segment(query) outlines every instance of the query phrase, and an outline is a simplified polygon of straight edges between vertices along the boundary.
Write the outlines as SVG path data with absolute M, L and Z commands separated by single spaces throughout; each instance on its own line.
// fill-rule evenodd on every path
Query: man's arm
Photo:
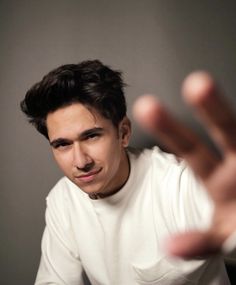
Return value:
M 47 199 L 46 222 L 46 228 L 45 228 L 42 240 L 42 251 L 40 263 L 35 283 L 35 285 L 44 285 L 48 284 L 63 285 L 85 285 L 83 278 L 83 269 L 79 257 L 78 251 L 72 237 L 70 225 L 67 216 L 65 204 L 65 201 L 59 201 L 62 200 L 55 197 L 55 190 L 53 194 L 52 192 Z
M 155 136 L 161 139 L 164 144 L 172 151 L 179 156 L 185 159 L 194 172 L 201 180 L 215 204 L 215 209 L 211 226 L 207 231 L 195 231 L 181 234 L 176 236 L 169 240 L 167 247 L 168 253 L 178 256 L 188 258 L 201 255 L 206 255 L 220 251 L 224 247 L 229 248 L 234 241 L 234 234 L 236 231 L 236 118 L 228 103 L 222 98 L 216 84 L 210 75 L 204 72 L 197 72 L 188 76 L 184 82 L 182 90 L 184 100 L 193 108 L 197 116 L 205 125 L 208 130 L 211 137 L 221 151 L 221 155 L 218 155 L 204 144 L 197 135 L 177 121 L 163 106 L 152 97 L 148 96 L 141 97 L 136 103 L 134 107 L 134 115 L 138 122 L 147 129 Z

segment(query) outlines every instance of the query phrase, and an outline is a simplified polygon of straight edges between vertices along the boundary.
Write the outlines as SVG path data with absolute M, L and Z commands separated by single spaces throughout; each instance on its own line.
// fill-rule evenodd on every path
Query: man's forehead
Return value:
M 69 132 L 77 132 L 78 134 L 89 129 L 100 127 L 101 128 L 107 124 L 107 120 L 102 116 L 93 108 L 88 107 L 80 103 L 75 103 L 68 106 L 63 107 L 55 111 L 48 114 L 46 121 L 49 137 L 54 136 L 60 136 Z

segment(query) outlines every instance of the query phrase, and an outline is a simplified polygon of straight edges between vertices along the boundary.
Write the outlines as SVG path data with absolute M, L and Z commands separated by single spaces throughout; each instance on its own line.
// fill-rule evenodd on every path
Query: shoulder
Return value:
M 73 183 L 70 182 L 68 178 L 64 177 L 62 177 L 55 185 L 50 191 L 47 197 L 46 198 L 47 201 L 54 201 L 52 200 L 61 201 L 59 200 L 64 201 L 66 198 L 67 200 L 68 192 L 69 192 L 74 188 Z
M 137 161 L 140 161 L 143 165 L 143 163 L 154 171 L 151 173 L 157 178 L 159 182 L 168 183 L 169 186 L 172 182 L 176 187 L 176 185 L 180 186 L 192 184 L 198 185 L 200 188 L 200 183 L 193 173 L 184 160 L 178 157 L 173 154 L 162 151 L 159 147 L 156 146 L 151 149 L 145 149 L 140 152 L 137 157 Z
M 59 231 L 64 230 L 70 230 L 73 225 L 72 220 L 78 220 L 81 215 L 82 210 L 86 207 L 88 207 L 88 199 L 86 194 L 67 178 L 63 176 L 56 184 L 51 190 L 48 195 L 46 199 L 46 214 L 45 212 L 46 223 L 49 228 L 55 228 Z
M 64 177 L 60 179 L 50 191 L 47 197 L 46 198 L 46 222 L 48 225 L 51 224 L 50 221 L 54 221 L 53 224 L 62 224 L 66 223 L 67 210 L 68 206 L 67 204 L 68 198 L 67 191 L 69 187 L 68 180 L 66 177 Z
M 130 158 L 135 164 L 136 165 L 140 166 L 142 169 L 149 170 L 153 169 L 155 172 L 155 177 L 157 173 L 156 171 L 158 171 L 158 179 L 160 182 L 160 178 L 161 179 L 172 171 L 171 176 L 175 172 L 181 173 L 186 167 L 186 165 L 183 160 L 180 159 L 174 155 L 169 153 L 164 152 L 158 147 L 156 146 L 150 149 L 137 150 L 135 149 L 130 149 Z
M 63 213 L 68 212 L 73 208 L 75 203 L 77 204 L 75 205 L 81 204 L 84 199 L 86 199 L 86 194 L 77 186 L 68 179 L 67 177 L 64 177 L 59 180 L 51 190 L 46 198 L 47 209 L 51 211 L 60 212 L 60 213 L 65 212 Z

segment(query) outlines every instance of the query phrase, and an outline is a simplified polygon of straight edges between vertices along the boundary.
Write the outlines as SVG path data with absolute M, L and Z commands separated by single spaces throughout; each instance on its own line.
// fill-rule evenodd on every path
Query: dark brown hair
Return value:
M 48 138 L 46 123 L 46 119 L 48 114 L 62 107 L 70 105 L 77 102 L 93 108 L 106 118 L 112 121 L 113 125 L 116 127 L 126 114 L 126 104 L 123 90 L 125 85 L 122 79 L 121 72 L 113 70 L 109 67 L 96 60 L 90 60 L 75 64 L 71 64 L 63 65 L 53 70 L 43 77 L 41 81 L 33 85 L 26 94 L 24 99 L 21 103 L 21 110 L 27 115 L 29 122 L 33 124 L 39 132 Z

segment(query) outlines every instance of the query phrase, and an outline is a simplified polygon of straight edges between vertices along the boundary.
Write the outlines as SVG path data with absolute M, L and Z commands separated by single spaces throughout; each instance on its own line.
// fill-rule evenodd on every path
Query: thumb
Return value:
M 172 237 L 165 241 L 164 245 L 165 249 L 169 255 L 176 256 L 187 259 L 199 257 L 203 257 L 212 254 L 217 253 L 221 248 L 222 244 L 222 240 L 216 238 L 211 231 L 199 232 L 201 231 L 193 231 L 182 234 L 179 234 Z

